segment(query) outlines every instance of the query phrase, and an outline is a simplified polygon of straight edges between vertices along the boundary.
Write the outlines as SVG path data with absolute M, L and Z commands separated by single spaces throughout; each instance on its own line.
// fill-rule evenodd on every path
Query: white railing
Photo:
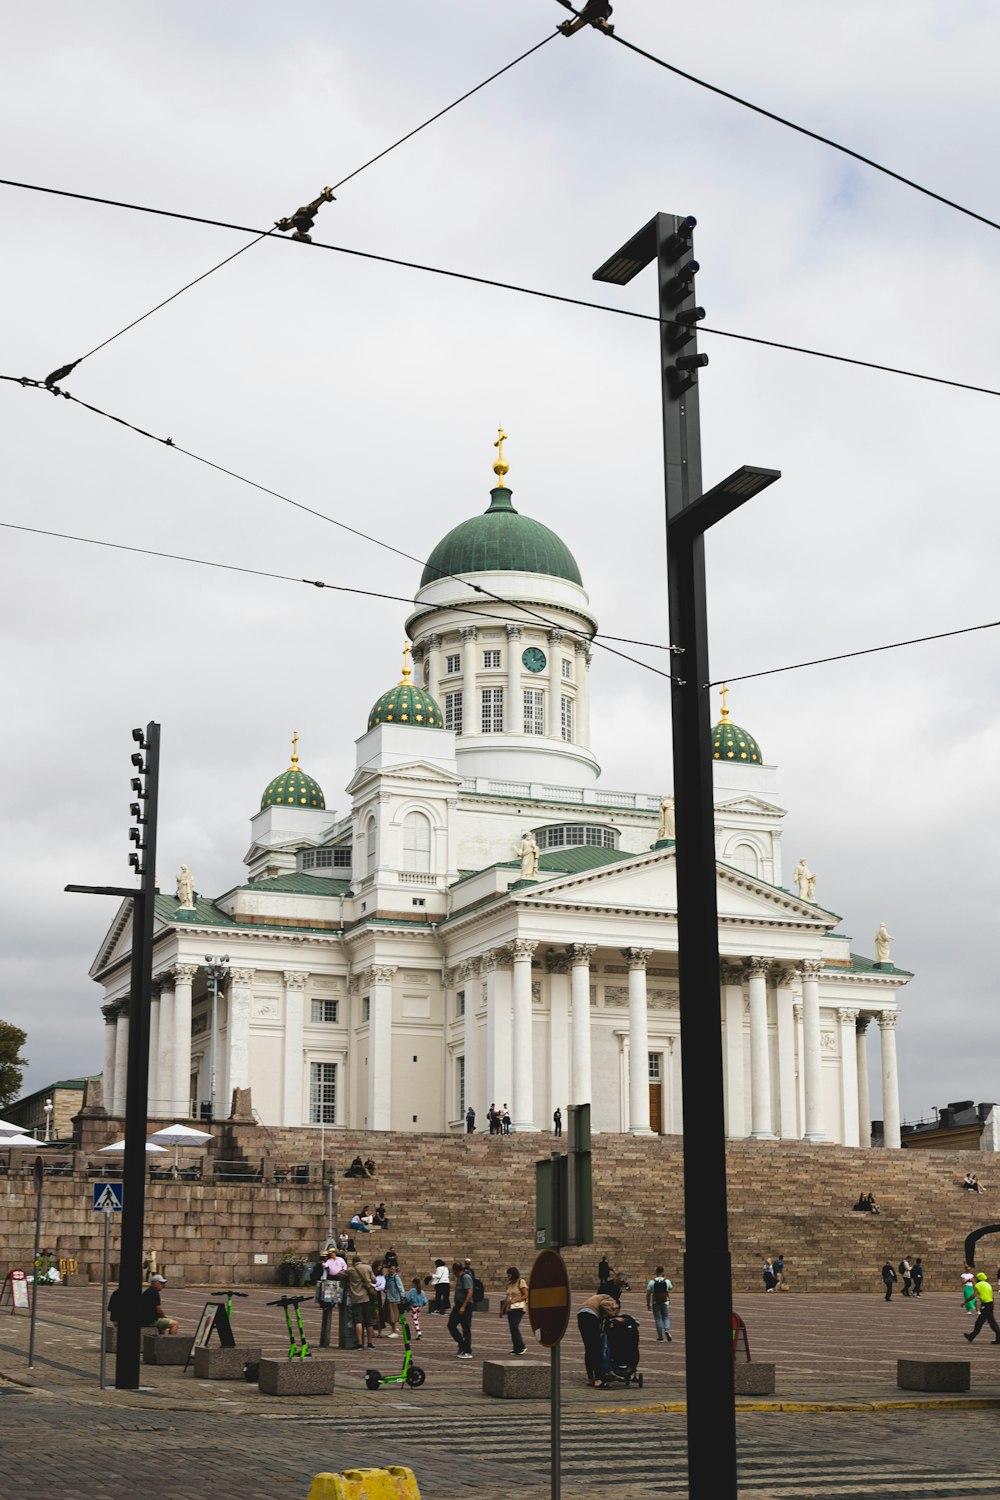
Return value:
M 429 874 L 406 872 L 400 872 L 399 878 L 402 883 L 406 883 L 432 886 L 436 884 L 436 876 Z

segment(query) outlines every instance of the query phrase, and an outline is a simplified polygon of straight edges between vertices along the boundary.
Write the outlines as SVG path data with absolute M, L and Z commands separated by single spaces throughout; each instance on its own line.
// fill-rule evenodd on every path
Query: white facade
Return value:
M 498 567 L 465 579 L 441 578 L 421 589 L 408 623 L 417 678 L 452 727 L 381 721 L 359 738 L 348 812 L 339 817 L 321 807 L 268 806 L 253 816 L 245 882 L 184 912 L 174 897 L 158 898 L 149 1081 L 150 1115 L 197 1113 L 210 1099 L 211 1002 L 204 955 L 228 955 L 230 975 L 217 1004 L 215 1114 L 226 1116 L 233 1088 L 250 1086 L 256 1113 L 267 1124 L 458 1132 L 470 1104 L 482 1129 L 489 1104 L 508 1105 L 517 1130 L 548 1129 L 555 1107 L 590 1101 L 594 1130 L 677 1133 L 681 1128 L 675 846 L 658 838 L 662 789 L 646 793 L 605 790 L 590 745 L 589 646 L 597 626 L 584 588 L 566 579 Z M 775 767 L 719 761 L 715 785 L 726 1127 L 729 1136 L 870 1144 L 866 1033 L 879 1028 L 885 1145 L 900 1144 L 895 1028 L 905 971 L 852 956 L 835 914 L 782 888 L 781 805 Z M 125 905 L 90 972 L 105 990 L 105 1099 L 124 1103 L 131 930 Z M 542 848 L 537 878 L 524 881 L 516 847 L 529 829 Z

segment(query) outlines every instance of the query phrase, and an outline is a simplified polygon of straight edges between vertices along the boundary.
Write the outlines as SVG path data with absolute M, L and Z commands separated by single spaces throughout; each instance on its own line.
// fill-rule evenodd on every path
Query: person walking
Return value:
M 450 1306 L 450 1279 L 447 1265 L 442 1259 L 436 1259 L 434 1270 L 431 1277 L 431 1284 L 434 1289 L 435 1302 L 428 1315 L 448 1313 Z
M 421 1285 L 420 1277 L 414 1277 L 411 1288 L 406 1292 L 401 1300 L 401 1306 L 405 1308 L 415 1332 L 415 1338 L 419 1340 L 422 1336 L 420 1321 L 420 1310 L 428 1306 L 428 1299 Z
M 965 1312 L 969 1315 L 974 1315 L 976 1311 L 976 1294 L 974 1284 L 974 1274 L 967 1266 L 961 1277 L 963 1302 Z
M 610 1281 L 611 1273 L 611 1267 L 605 1252 L 601 1257 L 598 1267 L 598 1291 L 605 1282 Z
M 603 1379 L 603 1359 L 602 1338 L 604 1323 L 609 1319 L 617 1316 L 621 1305 L 612 1297 L 598 1294 L 585 1299 L 578 1310 L 577 1319 L 578 1328 L 583 1342 L 587 1384 L 602 1390 L 608 1382 Z
M 1000 1328 L 997 1324 L 994 1312 L 994 1290 L 985 1273 L 981 1271 L 976 1273 L 974 1287 L 981 1307 L 973 1331 L 964 1333 L 963 1337 L 970 1343 L 974 1341 L 984 1324 L 988 1323 L 994 1333 L 993 1344 L 1000 1344 Z
M 474 1293 L 474 1277 L 470 1269 L 459 1262 L 454 1262 L 452 1268 L 456 1278 L 454 1304 L 448 1322 L 448 1331 L 458 1345 L 457 1359 L 472 1360 L 472 1324 Z
M 911 1292 L 912 1266 L 908 1256 L 904 1255 L 898 1267 L 898 1271 L 902 1281 L 902 1295 L 908 1298 Z
M 885 1298 L 886 1302 L 890 1302 L 892 1297 L 893 1285 L 897 1279 L 897 1275 L 890 1262 L 887 1258 L 881 1270 L 881 1274 L 885 1287 Z
M 353 1315 L 357 1349 L 373 1348 L 372 1335 L 372 1300 L 374 1296 L 374 1274 L 371 1266 L 361 1260 L 360 1255 L 355 1254 L 352 1258 L 348 1274 L 348 1286 Z
M 474 1108 L 470 1105 L 466 1112 L 465 1118 L 466 1124 L 466 1133 L 475 1133 L 475 1128 L 476 1114 Z
M 913 1296 L 917 1297 L 921 1296 L 922 1284 L 924 1274 L 921 1257 L 916 1257 L 913 1263 L 911 1274 Z
M 764 1287 L 766 1292 L 771 1292 L 775 1290 L 777 1285 L 777 1280 L 774 1269 L 773 1263 L 770 1257 L 766 1257 L 763 1263 L 762 1272 Z
M 653 1278 L 647 1283 L 646 1294 L 646 1302 L 647 1310 L 652 1310 L 657 1340 L 671 1342 L 669 1311 L 669 1300 L 672 1284 L 666 1276 L 664 1266 L 657 1266 Z
M 405 1294 L 405 1288 L 398 1271 L 398 1264 L 394 1261 L 391 1265 L 387 1263 L 385 1269 L 384 1305 L 390 1327 L 389 1338 L 399 1338 L 398 1328 L 400 1304 Z
M 557 1107 L 553 1114 L 554 1135 L 561 1138 L 562 1132 L 562 1117 L 561 1108 Z
M 520 1331 L 520 1325 L 527 1307 L 528 1286 L 517 1267 L 507 1267 L 507 1283 L 501 1305 L 500 1316 L 506 1315 L 512 1343 L 512 1351 L 517 1357 L 526 1353 L 526 1346 Z

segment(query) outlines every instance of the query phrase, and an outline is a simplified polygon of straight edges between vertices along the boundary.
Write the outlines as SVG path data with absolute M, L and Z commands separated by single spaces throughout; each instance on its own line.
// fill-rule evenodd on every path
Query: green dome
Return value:
M 563 541 L 544 525 L 517 512 L 511 502 L 512 491 L 502 486 L 491 490 L 491 503 L 487 511 L 460 524 L 447 534 L 432 551 L 423 572 L 421 588 L 446 576 L 480 572 L 506 571 L 542 574 L 567 580 L 582 587 L 582 580 L 575 560 Z
M 747 731 L 728 720 L 728 710 L 723 710 L 723 717 L 712 729 L 712 750 L 713 760 L 759 765 L 763 764 L 762 753 L 755 739 Z
M 409 679 L 410 671 L 407 667 L 402 681 L 379 698 L 369 714 L 368 723 L 369 731 L 381 723 L 397 723 L 433 729 L 444 729 L 444 720 L 441 710 L 430 694 L 412 685 Z
M 298 733 L 293 736 L 293 752 L 289 768 L 271 781 L 264 790 L 261 800 L 261 809 L 275 805 L 325 810 L 325 798 L 317 782 L 299 768 L 297 750 Z

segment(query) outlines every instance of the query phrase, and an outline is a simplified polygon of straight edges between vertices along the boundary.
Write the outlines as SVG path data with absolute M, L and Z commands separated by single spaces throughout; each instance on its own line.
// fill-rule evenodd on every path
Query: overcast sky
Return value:
M 666 616 L 657 334 L 651 325 L 281 242 L 263 243 L 83 363 L 67 385 L 84 399 L 423 559 L 447 529 L 487 506 L 496 426 L 505 424 L 514 503 L 568 541 L 606 632 L 662 643 Z M 316 222 L 316 240 L 654 312 L 653 272 L 622 289 L 594 285 L 590 273 L 657 211 L 697 216 L 698 291 L 713 326 L 998 387 L 1000 234 L 703 89 L 589 31 L 552 43 L 341 189 Z M 183 860 L 201 891 L 218 894 L 243 878 L 249 819 L 299 730 L 302 762 L 338 810 L 371 702 L 397 680 L 406 606 L 7 531 L 0 533 L 3 675 L 0 1016 L 28 1030 L 26 1090 L 101 1067 L 101 993 L 86 973 L 115 909 L 110 901 L 62 894 L 66 882 L 127 883 L 130 729 L 155 718 L 163 727 L 159 877 L 166 890 Z M 0 82 L 5 177 L 267 228 L 545 36 L 565 15 L 553 0 L 326 3 L 50 4 L 7 10 Z M 717 679 L 996 618 L 998 399 L 706 336 L 701 392 L 706 483 L 745 462 L 781 469 L 783 479 L 712 533 L 708 547 L 713 678 Z M 781 772 L 786 882 L 801 855 L 818 874 L 817 895 L 869 956 L 880 920 L 895 936 L 892 959 L 918 976 L 902 994 L 898 1041 L 904 1117 L 914 1119 L 951 1100 L 998 1098 L 996 976 L 997 632 L 737 684 L 729 707 Z M 847 0 L 847 4 L 618 1 L 619 34 L 685 69 L 843 142 L 989 217 L 1000 218 L 996 171 L 1000 13 L 972 0 Z M 418 566 L 67 403 L 0 383 L 4 521 L 413 596 Z M 247 240 L 226 231 L 3 187 L 2 374 L 40 376 L 86 352 Z M 606 786 L 656 791 L 670 784 L 668 698 L 655 674 L 598 651 L 593 668 L 593 738 Z

